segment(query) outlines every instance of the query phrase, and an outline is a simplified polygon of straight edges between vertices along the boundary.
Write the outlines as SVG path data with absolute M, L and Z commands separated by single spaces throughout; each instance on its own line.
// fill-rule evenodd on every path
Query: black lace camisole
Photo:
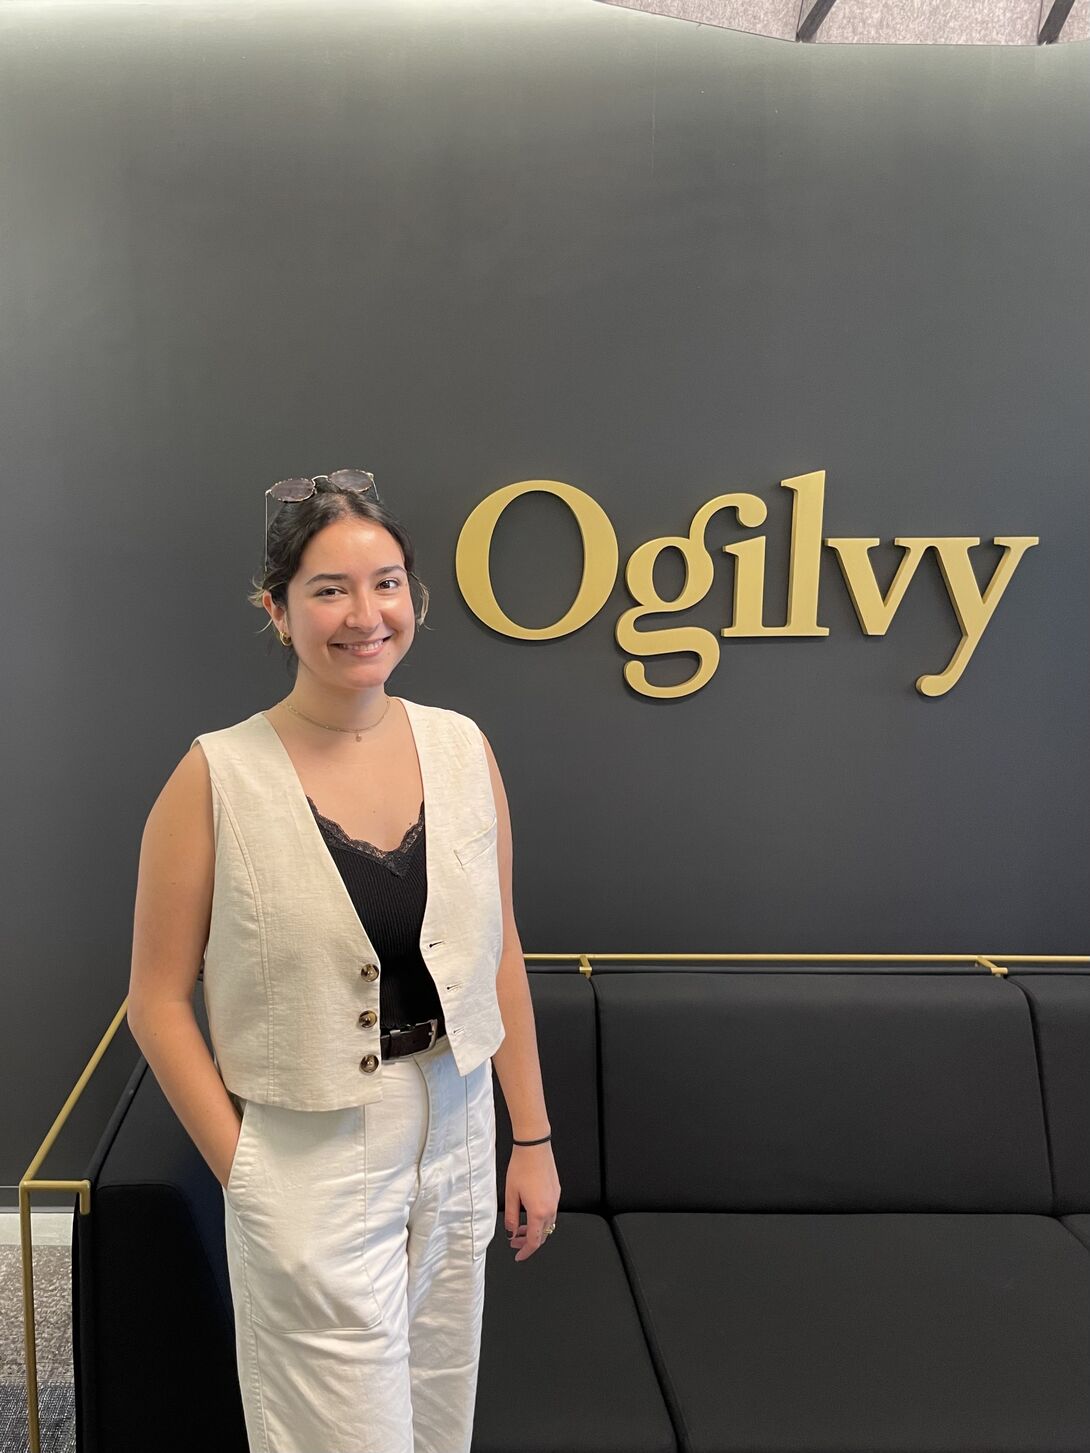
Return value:
M 445 1032 L 443 1011 L 434 982 L 420 952 L 419 943 L 427 896 L 424 807 L 397 847 L 386 852 L 370 843 L 350 837 L 336 821 L 323 816 L 308 795 L 307 799 L 323 838 L 382 965 L 380 985 L 380 1026 L 382 1030 L 404 1027 L 432 1017 L 439 1019 L 437 1033 Z

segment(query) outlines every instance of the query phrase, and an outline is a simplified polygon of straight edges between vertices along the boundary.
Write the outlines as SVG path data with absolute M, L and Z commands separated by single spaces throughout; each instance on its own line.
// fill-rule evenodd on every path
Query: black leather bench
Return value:
M 997 976 L 981 970 L 667 968 L 597 967 L 591 980 L 571 970 L 531 969 L 530 978 L 562 1197 L 557 1231 L 539 1255 L 515 1265 L 501 1226 L 490 1249 L 474 1444 L 477 1453 L 1090 1453 L 1090 971 L 1038 968 Z M 82 1453 L 245 1451 L 225 1259 L 221 1190 L 140 1060 L 89 1167 L 93 1214 L 76 1220 L 73 1273 L 78 1446 Z M 498 1176 L 501 1201 L 511 1133 L 497 1085 Z

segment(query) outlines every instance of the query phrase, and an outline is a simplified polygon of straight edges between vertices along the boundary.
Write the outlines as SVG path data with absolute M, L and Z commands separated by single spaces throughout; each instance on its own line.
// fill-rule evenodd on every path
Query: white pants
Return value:
M 383 1099 L 375 1104 L 330 1111 L 297 1111 L 233 1097 L 244 1117 L 225 1195 L 226 1245 L 235 1319 L 239 1380 L 251 1453 L 470 1453 L 484 1295 L 485 1253 L 497 1224 L 494 1100 L 490 1060 L 462 1079 L 445 1036 L 426 1052 L 382 1062 Z

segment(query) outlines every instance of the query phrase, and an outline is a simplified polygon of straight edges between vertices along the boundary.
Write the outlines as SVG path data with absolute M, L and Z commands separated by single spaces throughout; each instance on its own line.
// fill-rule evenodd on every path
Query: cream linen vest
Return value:
M 205 1005 L 216 1064 L 227 1089 L 240 1097 L 293 1109 L 334 1110 L 383 1098 L 379 1016 L 381 962 L 321 834 L 289 755 L 268 718 L 261 712 L 233 726 L 197 736 L 210 769 L 216 852 L 211 924 L 204 959 Z M 436 985 L 457 1070 L 463 1077 L 493 1054 L 505 1036 L 495 987 L 502 947 L 502 913 L 498 878 L 496 809 L 481 731 L 471 719 L 454 711 L 400 699 L 405 707 L 418 755 L 425 807 L 427 898 L 420 940 L 421 954 Z M 373 1010 L 373 1025 L 364 1026 L 360 1016 Z

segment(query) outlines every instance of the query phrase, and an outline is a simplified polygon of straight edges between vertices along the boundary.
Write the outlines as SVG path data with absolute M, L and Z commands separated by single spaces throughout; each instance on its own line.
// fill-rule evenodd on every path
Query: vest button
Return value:
M 379 969 L 374 963 L 367 963 L 361 969 L 361 976 L 368 980 L 373 981 L 379 977 Z
M 373 1011 L 369 1010 L 361 1013 L 358 1019 L 358 1025 L 365 1027 L 371 1027 L 375 1025 L 377 1021 L 377 1014 Z
M 360 1062 L 360 1069 L 366 1073 L 370 1073 L 374 1072 L 378 1065 L 379 1061 L 377 1056 L 373 1054 L 367 1054 Z

